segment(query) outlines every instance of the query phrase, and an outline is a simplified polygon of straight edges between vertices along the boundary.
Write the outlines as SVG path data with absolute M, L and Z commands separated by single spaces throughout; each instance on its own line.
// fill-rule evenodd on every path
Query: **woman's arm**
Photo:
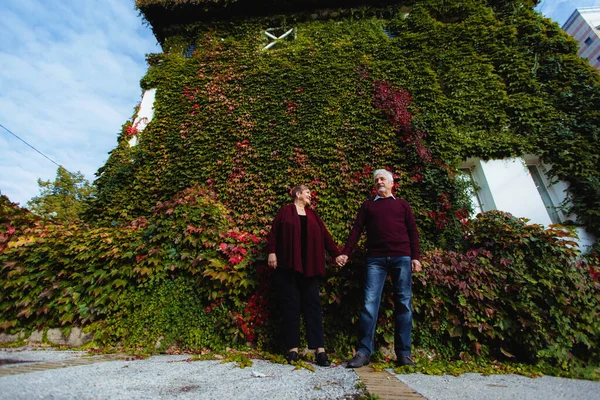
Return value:
M 277 258 L 276 254 L 277 246 L 277 240 L 280 223 L 282 216 L 283 207 L 278 212 L 274 220 L 270 231 L 267 236 L 267 247 L 268 259 L 268 263 L 270 267 L 277 267 Z

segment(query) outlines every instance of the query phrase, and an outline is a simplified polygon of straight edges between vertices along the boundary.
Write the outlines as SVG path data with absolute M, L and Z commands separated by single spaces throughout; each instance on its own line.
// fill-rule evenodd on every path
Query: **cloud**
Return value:
M 124 122 L 131 117 L 134 107 L 141 100 L 140 78 L 146 73 L 145 54 L 161 51 L 149 28 L 144 26 L 132 0 L 63 0 L 56 2 L 41 0 L 4 0 L 0 13 L 0 81 L 0 123 L 53 160 L 73 172 L 80 170 L 88 180 L 93 180 L 95 172 L 105 163 L 109 153 L 116 145 L 116 138 Z M 14 201 L 23 204 L 40 192 L 36 179 L 53 180 L 58 167 L 0 127 L 0 191 Z
M 546 17 L 550 18 L 562 26 L 574 11 L 577 8 L 591 7 L 598 6 L 598 0 L 542 0 L 535 9 L 541 12 Z

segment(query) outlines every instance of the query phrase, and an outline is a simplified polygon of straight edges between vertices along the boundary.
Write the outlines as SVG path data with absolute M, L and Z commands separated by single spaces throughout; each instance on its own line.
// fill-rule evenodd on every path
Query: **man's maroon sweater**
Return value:
M 367 242 L 367 257 L 384 257 L 409 256 L 413 259 L 420 260 L 420 246 L 418 233 L 413 213 L 407 201 L 403 199 L 391 197 L 365 201 L 360 209 L 342 254 L 350 255 L 356 246 L 364 227 L 366 226 Z

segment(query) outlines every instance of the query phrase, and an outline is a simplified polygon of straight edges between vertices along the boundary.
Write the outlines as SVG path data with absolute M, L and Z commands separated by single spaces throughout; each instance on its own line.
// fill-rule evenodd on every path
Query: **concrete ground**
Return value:
M 0 399 L 228 399 L 232 398 L 265 400 L 270 399 L 354 399 L 365 395 L 365 390 L 382 399 L 473 400 L 477 399 L 576 400 L 600 400 L 600 382 L 550 377 L 530 378 L 517 375 L 503 375 L 483 376 L 479 374 L 464 374 L 460 376 L 432 376 L 420 374 L 395 374 L 392 370 L 376 372 L 369 366 L 353 370 L 340 365 L 324 368 L 313 365 L 315 371 L 284 364 L 271 363 L 263 360 L 253 360 L 253 366 L 241 368 L 233 363 L 223 363 L 219 360 L 189 361 L 189 355 L 163 355 L 137 360 L 118 355 L 102 356 L 89 356 L 85 352 L 46 350 L 33 350 L 29 348 L 0 349 Z

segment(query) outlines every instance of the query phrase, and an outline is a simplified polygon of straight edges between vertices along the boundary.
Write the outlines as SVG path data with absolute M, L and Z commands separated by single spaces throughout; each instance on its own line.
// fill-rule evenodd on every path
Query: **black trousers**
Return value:
M 300 346 L 300 319 L 301 313 L 304 317 L 307 340 L 309 349 L 316 349 L 324 346 L 322 314 L 319 293 L 319 277 L 312 277 L 308 278 L 297 272 L 284 268 L 278 267 L 275 272 L 279 296 L 280 307 L 283 323 L 284 346 L 286 350 Z

